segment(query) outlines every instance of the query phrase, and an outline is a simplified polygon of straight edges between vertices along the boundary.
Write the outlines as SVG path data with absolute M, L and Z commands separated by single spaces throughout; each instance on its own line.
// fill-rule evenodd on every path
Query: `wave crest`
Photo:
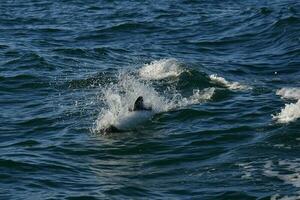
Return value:
M 280 123 L 287 123 L 292 122 L 300 118 L 300 88 L 282 88 L 276 92 L 276 94 L 282 96 L 282 98 L 294 100 L 298 100 L 297 101 L 296 103 L 285 104 L 285 107 L 281 109 L 280 113 L 276 114 L 278 115 L 273 115 L 273 119 Z
M 281 96 L 282 98 L 296 100 L 300 99 L 300 89 L 298 88 L 283 88 L 279 90 L 277 90 L 276 94 Z
M 101 111 L 93 129 L 93 132 L 101 132 L 110 126 L 114 126 L 119 129 L 124 130 L 135 128 L 140 123 L 151 118 L 154 114 L 184 107 L 189 105 L 201 103 L 211 99 L 215 91 L 215 88 L 207 88 L 203 90 L 195 89 L 193 90 L 193 94 L 189 97 L 185 97 L 175 90 L 169 90 L 167 89 L 162 92 L 157 92 L 150 82 L 140 79 L 131 73 L 121 72 L 118 76 L 116 82 L 107 85 L 102 92 L 100 99 L 105 105 Z M 139 96 L 143 96 L 145 105 L 148 107 L 152 107 L 152 111 L 146 111 L 130 112 L 136 99 Z
M 215 75 L 217 74 L 213 74 L 209 76 L 211 80 L 211 81 L 222 85 L 232 90 L 246 90 L 251 89 L 251 87 L 246 85 L 241 84 L 237 82 L 230 82 L 225 79 L 225 78 Z
M 149 64 L 144 65 L 143 67 L 139 69 L 139 74 L 143 79 L 150 80 L 159 80 L 171 77 L 177 77 L 184 71 L 180 66 L 179 62 L 175 59 L 171 58 L 172 59 L 165 59 L 157 60 L 153 61 Z

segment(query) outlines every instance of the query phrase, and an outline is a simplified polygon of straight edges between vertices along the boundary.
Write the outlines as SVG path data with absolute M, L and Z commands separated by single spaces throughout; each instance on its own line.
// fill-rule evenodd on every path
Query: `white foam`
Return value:
M 211 87 L 212 88 L 207 88 L 201 91 L 202 90 L 197 89 L 193 90 L 193 95 L 187 98 L 188 97 L 182 97 L 182 95 L 178 93 L 173 95 L 170 101 L 170 105 L 169 109 L 173 109 L 183 107 L 190 105 L 197 104 L 207 100 L 211 99 L 215 91 L 215 88 Z
M 281 112 L 276 115 L 273 115 L 273 119 L 280 123 L 287 123 L 292 122 L 300 118 L 300 100 L 299 100 L 295 103 L 285 104 L 285 107 L 281 109 Z
M 135 76 L 124 72 L 119 74 L 117 82 L 109 84 L 106 88 L 103 89 L 100 99 L 105 104 L 105 108 L 101 111 L 93 129 L 94 132 L 98 132 L 111 126 L 112 125 L 120 129 L 129 129 L 133 128 L 138 124 L 146 120 L 149 120 L 154 114 L 167 111 L 202 102 L 210 99 L 214 93 L 214 88 L 207 88 L 201 91 L 197 89 L 193 91 L 193 95 L 189 97 L 184 97 L 178 92 L 174 91 L 169 95 L 167 90 L 162 93 L 158 93 L 150 83 L 144 80 L 140 80 Z M 133 107 L 134 102 L 138 96 L 143 96 L 144 100 L 145 106 L 152 107 L 152 111 L 130 112 L 129 109 Z
M 230 82 L 225 79 L 222 77 L 215 75 L 217 74 L 213 74 L 209 76 L 212 82 L 214 82 L 222 85 L 232 90 L 246 90 L 251 89 L 251 87 L 246 85 L 241 84 L 237 82 Z
M 292 122 L 300 118 L 300 89 L 298 88 L 282 88 L 276 92 L 276 94 L 282 96 L 282 98 L 294 100 L 299 100 L 295 103 L 285 104 L 285 107 L 281 109 L 281 112 L 276 115 L 273 115 L 273 119 L 280 123 L 287 123 Z
M 184 70 L 180 67 L 179 63 L 176 59 L 170 58 L 172 59 L 165 59 L 157 60 L 153 61 L 149 64 L 144 65 L 143 67 L 139 69 L 139 74 L 143 79 L 152 80 L 159 80 L 164 79 L 170 77 L 176 77 L 180 75 Z
M 283 88 L 279 90 L 277 90 L 276 94 L 282 96 L 282 98 L 295 100 L 299 100 L 300 98 L 300 88 Z

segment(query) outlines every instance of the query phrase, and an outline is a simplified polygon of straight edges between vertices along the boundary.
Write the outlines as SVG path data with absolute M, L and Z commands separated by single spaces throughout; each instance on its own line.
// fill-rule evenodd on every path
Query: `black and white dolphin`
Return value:
M 144 101 L 142 96 L 139 96 L 136 100 L 134 104 L 133 109 L 131 108 L 127 109 L 131 112 L 144 111 L 152 111 L 152 107 L 147 107 L 144 105 Z M 104 132 L 108 133 L 113 132 L 122 132 L 122 130 L 118 129 L 116 126 L 112 125 L 111 124 L 108 128 L 104 129 Z
M 129 111 L 150 111 L 153 109 L 150 107 L 145 107 L 144 103 L 143 98 L 142 96 L 139 96 L 136 100 L 134 104 L 133 110 L 129 109 Z

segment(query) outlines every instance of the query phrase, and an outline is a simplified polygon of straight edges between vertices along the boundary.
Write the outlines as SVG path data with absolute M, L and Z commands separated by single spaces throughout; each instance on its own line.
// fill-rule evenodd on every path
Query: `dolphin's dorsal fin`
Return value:
M 141 96 L 139 96 L 135 102 L 134 105 L 134 109 L 133 110 L 135 111 L 144 110 L 144 108 L 143 97 Z

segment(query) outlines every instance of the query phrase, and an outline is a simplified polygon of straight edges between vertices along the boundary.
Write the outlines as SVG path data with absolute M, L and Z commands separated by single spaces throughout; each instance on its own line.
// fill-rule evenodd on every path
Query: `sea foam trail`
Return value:
M 285 107 L 281 109 L 281 112 L 276 115 L 273 115 L 273 119 L 280 123 L 287 123 L 292 122 L 300 118 L 300 88 L 282 88 L 275 93 L 283 97 L 281 98 L 293 100 L 297 100 L 297 102 L 295 103 L 285 104 Z
M 116 83 L 112 83 L 107 85 L 102 92 L 101 99 L 105 103 L 105 108 L 101 111 L 93 129 L 94 132 L 100 132 L 111 126 L 114 126 L 119 129 L 124 130 L 131 129 L 140 123 L 151 118 L 154 114 L 171 110 L 176 109 L 193 104 L 197 104 L 205 101 L 211 99 L 214 93 L 214 88 L 207 88 L 202 91 L 195 89 L 190 97 L 183 97 L 180 93 L 172 91 L 164 91 L 160 93 L 156 91 L 154 87 L 150 83 L 135 76 L 129 73 L 120 73 Z M 144 100 L 145 106 L 152 107 L 152 111 L 146 111 L 130 112 L 129 109 L 132 109 L 134 102 L 138 96 L 143 96 Z
M 175 77 L 179 76 L 183 71 L 184 73 L 184 69 L 181 68 L 179 63 L 176 59 L 172 58 L 170 59 L 164 59 L 152 61 L 150 64 L 146 64 L 141 68 L 139 70 L 139 74 L 141 78 L 148 80 L 159 80 L 171 77 Z
M 215 75 L 217 74 L 213 74 L 209 76 L 212 82 L 220 84 L 232 90 L 244 90 L 253 89 L 250 86 L 244 85 L 237 82 L 230 82 L 226 80 L 222 77 Z

